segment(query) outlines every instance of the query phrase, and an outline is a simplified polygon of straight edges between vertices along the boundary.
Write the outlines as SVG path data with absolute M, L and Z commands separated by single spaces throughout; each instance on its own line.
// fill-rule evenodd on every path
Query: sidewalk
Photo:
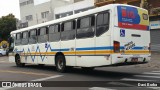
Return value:
M 149 68 L 156 69 L 160 70 L 160 53 L 152 53 L 151 57 L 151 61 L 148 63 L 144 64 L 134 65 L 134 67 L 147 68 L 145 69 Z

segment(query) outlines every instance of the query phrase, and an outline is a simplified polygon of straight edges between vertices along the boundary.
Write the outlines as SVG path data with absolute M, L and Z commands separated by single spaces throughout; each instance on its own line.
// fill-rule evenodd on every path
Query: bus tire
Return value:
M 18 67 L 24 67 L 25 65 L 25 63 L 21 63 L 21 60 L 19 55 L 16 55 L 15 60 L 17 68 Z
M 59 72 L 64 73 L 66 70 L 66 61 L 64 56 L 62 55 L 58 55 L 56 58 L 55 62 L 56 66 L 56 70 Z
M 0 52 L 0 57 L 2 57 L 3 56 Z

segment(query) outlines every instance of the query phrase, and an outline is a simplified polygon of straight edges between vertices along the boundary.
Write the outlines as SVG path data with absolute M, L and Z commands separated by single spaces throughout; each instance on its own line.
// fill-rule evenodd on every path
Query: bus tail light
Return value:
M 119 53 L 120 51 L 120 42 L 116 41 L 114 41 L 114 51 L 115 53 Z

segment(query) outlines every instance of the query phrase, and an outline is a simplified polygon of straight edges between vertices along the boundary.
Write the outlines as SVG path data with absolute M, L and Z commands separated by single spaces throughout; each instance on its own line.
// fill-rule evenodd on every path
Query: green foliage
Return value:
M 10 35 L 10 32 L 14 30 L 16 30 L 16 20 L 17 20 L 13 14 L 10 14 L 6 16 L 2 16 L 0 19 L 0 40 L 7 40 L 9 35 Z

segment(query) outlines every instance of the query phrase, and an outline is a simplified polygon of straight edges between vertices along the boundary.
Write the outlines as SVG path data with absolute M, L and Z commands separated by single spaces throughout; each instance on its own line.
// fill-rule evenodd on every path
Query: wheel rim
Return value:
M 64 66 L 63 60 L 59 59 L 58 62 L 58 68 L 61 69 L 63 68 L 63 64 Z

